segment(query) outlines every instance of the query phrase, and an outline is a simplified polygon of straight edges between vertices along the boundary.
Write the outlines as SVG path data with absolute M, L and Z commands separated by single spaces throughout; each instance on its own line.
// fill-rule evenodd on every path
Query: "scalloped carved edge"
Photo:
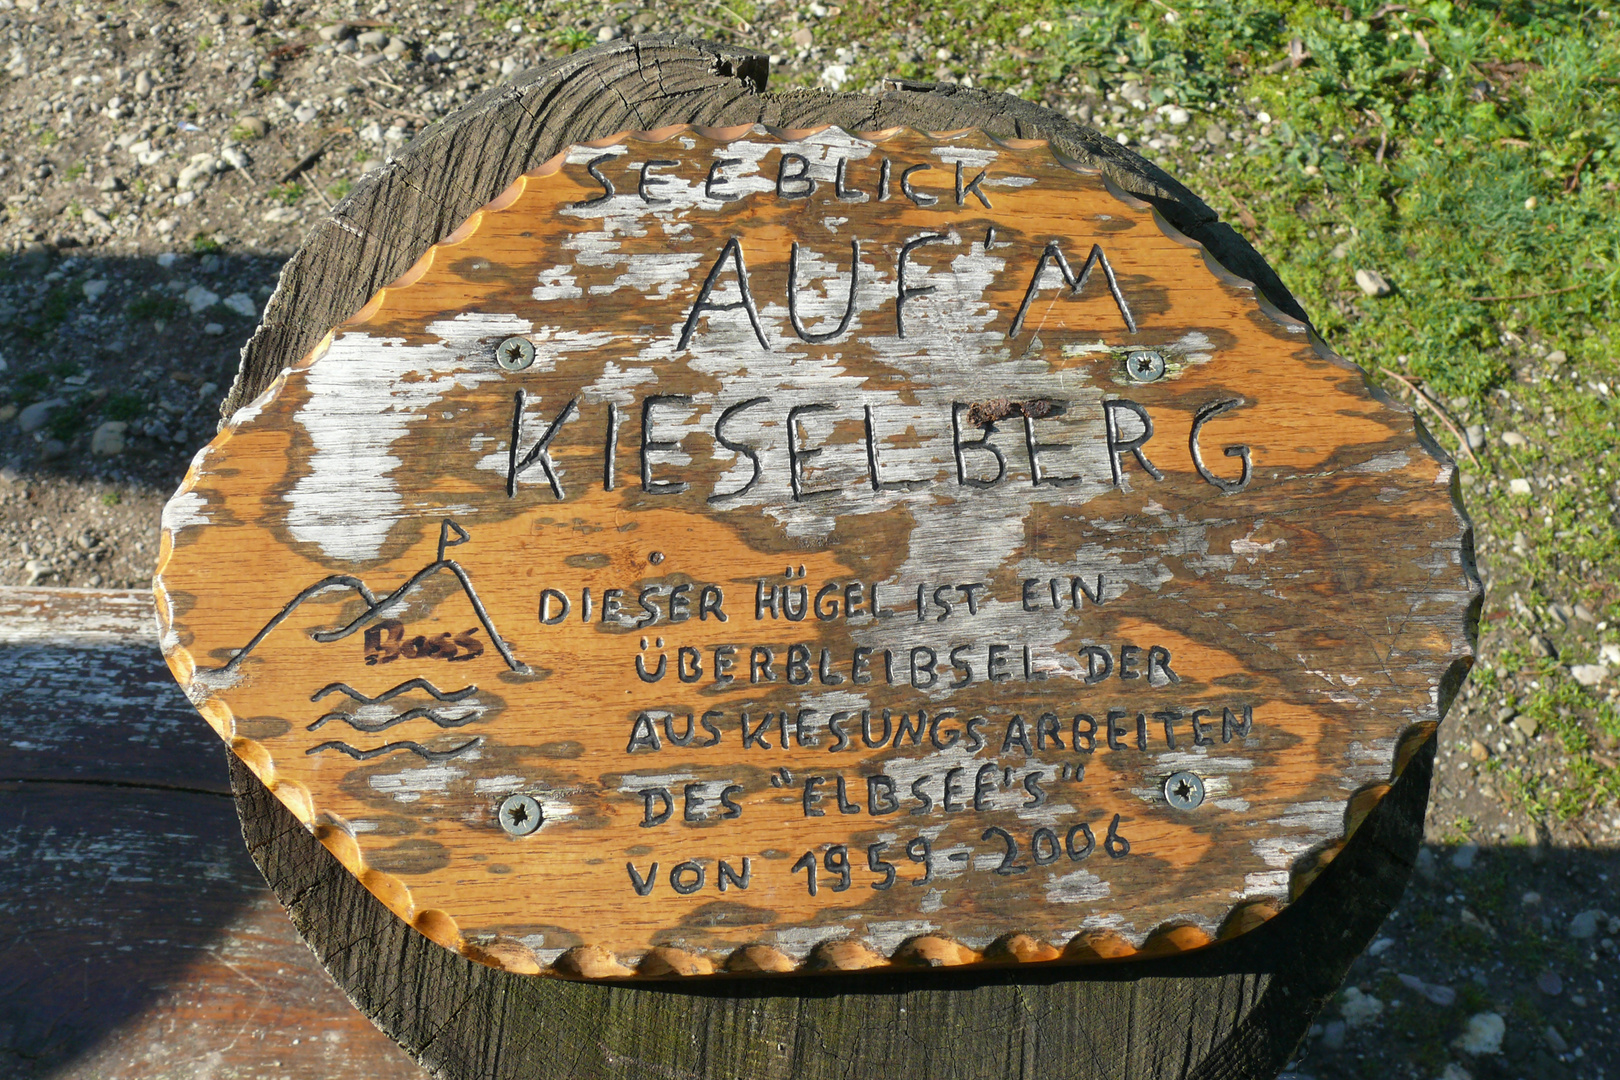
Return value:
M 765 977 L 874 970 L 899 971 L 951 967 L 1058 966 L 1118 962 L 1190 952 L 1248 933 L 1276 915 L 1280 909 L 1268 900 L 1243 900 L 1229 910 L 1213 939 L 1198 926 L 1171 921 L 1150 931 L 1139 946 L 1113 931 L 1083 931 L 1061 944 L 1013 930 L 978 951 L 941 934 L 909 938 L 887 958 L 853 938 L 824 940 L 801 963 L 769 945 L 743 944 L 721 960 L 672 946 L 654 946 L 638 959 L 622 957 L 599 945 L 576 945 L 548 965 L 516 939 L 470 940 L 444 910 L 416 908 L 405 881 L 368 865 L 346 821 L 319 810 L 305 785 L 278 777 L 273 757 L 261 743 L 234 734 L 234 717 L 225 701 L 195 681 L 195 661 L 179 643 L 163 574 L 174 552 L 172 533 L 163 526 L 153 587 L 164 660 L 203 717 L 265 785 L 349 872 L 401 919 L 431 940 L 473 961 L 515 973 L 589 980 L 683 979 L 701 976 Z M 475 237 L 486 217 L 515 205 L 531 183 L 559 173 L 573 147 L 602 148 L 634 142 L 656 144 L 689 133 L 718 143 L 761 134 L 789 144 L 832 130 L 875 145 L 905 134 L 942 142 L 976 134 L 1005 149 L 1021 152 L 1047 150 L 1053 161 L 1072 172 L 1096 179 L 1113 198 L 1134 211 L 1145 211 L 1165 236 L 1200 253 L 1205 267 L 1224 284 L 1249 293 L 1259 311 L 1291 333 L 1300 334 L 1319 357 L 1360 373 L 1370 395 L 1385 407 L 1411 414 L 1416 440 L 1447 473 L 1451 499 L 1461 533 L 1462 569 L 1471 597 L 1463 618 L 1469 652 L 1454 659 L 1439 681 L 1435 719 L 1413 723 L 1398 738 L 1388 780 L 1363 786 L 1347 800 L 1343 834 L 1298 858 L 1290 869 L 1288 903 L 1294 902 L 1320 876 L 1436 732 L 1473 663 L 1484 591 L 1474 563 L 1472 524 L 1462 504 L 1455 463 L 1412 410 L 1391 398 L 1362 369 L 1327 346 L 1312 327 L 1274 307 L 1251 281 L 1226 268 L 1204 244 L 1176 229 L 1149 203 L 1125 191 L 1098 169 L 1065 156 L 1044 139 L 1001 138 L 973 127 L 933 133 L 902 127 L 853 132 L 831 124 L 793 130 L 754 123 L 719 128 L 684 124 L 643 131 L 629 131 L 570 146 L 524 174 L 419 257 L 404 273 L 381 289 L 352 317 L 326 333 L 308 354 L 282 371 L 252 402 L 238 410 L 195 457 L 175 496 L 194 490 L 204 457 L 229 443 L 239 425 L 251 420 L 284 386 L 290 373 L 309 367 L 325 354 L 338 331 L 368 323 L 381 309 L 389 292 L 411 287 L 431 270 L 441 250 L 456 247 Z

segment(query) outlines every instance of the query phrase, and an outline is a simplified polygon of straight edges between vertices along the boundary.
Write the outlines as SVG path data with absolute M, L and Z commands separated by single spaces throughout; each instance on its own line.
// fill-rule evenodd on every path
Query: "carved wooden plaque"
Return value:
M 205 718 L 340 860 L 403 918 L 442 944 L 511 970 L 587 978 L 1081 960 L 1190 948 L 1253 927 L 1289 902 L 1332 855 L 1435 723 L 1471 656 L 1466 626 L 1477 589 L 1449 463 L 1397 407 L 1150 211 L 1039 143 L 1000 143 L 982 135 L 678 129 L 577 146 L 513 185 L 284 375 L 203 451 L 167 511 L 157 589 L 166 657 Z

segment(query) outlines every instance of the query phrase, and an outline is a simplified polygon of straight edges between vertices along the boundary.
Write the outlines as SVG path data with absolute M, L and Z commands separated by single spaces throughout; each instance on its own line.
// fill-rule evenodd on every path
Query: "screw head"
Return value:
M 521 794 L 513 794 L 504 799 L 498 808 L 498 819 L 503 830 L 511 836 L 525 836 L 536 832 L 543 822 L 543 813 L 540 804 L 532 796 Z
M 1174 808 L 1184 810 L 1196 809 L 1205 799 L 1205 789 L 1202 779 L 1190 771 L 1179 771 L 1166 778 L 1163 788 L 1166 800 Z
M 500 367 L 507 371 L 522 371 L 533 364 L 535 352 L 533 344 L 526 338 L 514 336 L 504 340 L 496 347 L 495 358 Z
M 1135 383 L 1151 383 L 1163 377 L 1166 369 L 1166 363 L 1163 354 L 1155 350 L 1139 350 L 1128 353 L 1125 363 L 1127 375 Z

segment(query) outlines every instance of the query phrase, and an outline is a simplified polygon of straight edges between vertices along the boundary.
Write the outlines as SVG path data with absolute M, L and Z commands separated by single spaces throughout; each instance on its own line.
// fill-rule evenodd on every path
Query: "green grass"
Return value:
M 109 420 L 120 421 L 130 421 L 142 415 L 146 409 L 145 399 L 140 394 L 130 393 L 111 394 L 102 404 L 102 412 Z
M 36 342 L 45 341 L 65 321 L 75 302 L 82 298 L 82 292 L 70 284 L 64 282 L 53 285 L 41 300 L 39 309 L 23 316 L 13 324 L 23 335 Z
M 53 411 L 47 424 L 46 429 L 50 436 L 68 442 L 83 429 L 85 421 L 81 404 L 77 401 L 71 401 L 66 405 Z
M 177 298 L 153 293 L 147 293 L 133 299 L 127 306 L 126 310 L 131 319 L 138 321 L 172 320 L 178 317 L 184 307 Z
M 1610 702 L 1593 702 L 1585 690 L 1568 679 L 1559 679 L 1544 660 L 1540 687 L 1518 703 L 1519 713 L 1536 718 L 1540 728 L 1538 738 L 1552 740 L 1567 764 L 1567 777 L 1555 780 L 1493 757 L 1489 767 L 1534 817 L 1570 820 L 1598 806 L 1607 806 L 1620 799 L 1620 769 L 1605 765 L 1593 756 L 1593 738 L 1582 718 L 1589 715 L 1597 729 L 1620 738 L 1620 714 Z
M 293 206 L 303 199 L 308 190 L 296 182 L 289 182 L 276 185 L 268 191 L 268 197 L 286 206 Z

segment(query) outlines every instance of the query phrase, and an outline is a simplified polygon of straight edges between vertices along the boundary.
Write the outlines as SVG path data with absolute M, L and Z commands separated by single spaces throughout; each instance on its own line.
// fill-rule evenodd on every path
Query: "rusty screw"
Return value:
M 1201 805 L 1205 797 L 1205 789 L 1202 780 L 1192 772 L 1180 771 L 1169 776 L 1164 783 L 1164 794 L 1169 805 L 1179 810 L 1192 810 Z
M 535 352 L 533 344 L 526 338 L 513 336 L 504 340 L 496 347 L 495 354 L 497 362 L 501 368 L 507 371 L 522 371 L 533 364 Z
M 498 808 L 498 816 L 501 826 L 506 833 L 515 836 L 525 836 L 533 833 L 543 824 L 543 815 L 541 806 L 532 796 L 521 794 L 513 794 L 504 799 Z
M 1125 361 L 1126 371 L 1131 380 L 1138 383 L 1151 383 L 1163 377 L 1166 369 L 1166 363 L 1163 354 L 1154 350 L 1138 350 L 1128 354 Z

